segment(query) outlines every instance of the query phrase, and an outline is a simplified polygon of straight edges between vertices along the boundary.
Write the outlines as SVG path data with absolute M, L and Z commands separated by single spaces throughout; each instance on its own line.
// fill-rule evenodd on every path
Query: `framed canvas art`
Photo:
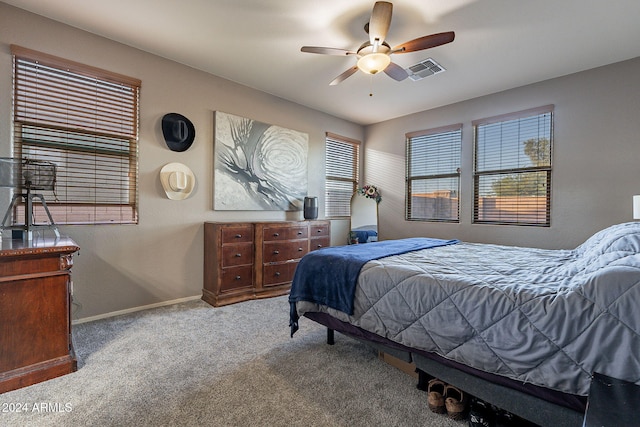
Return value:
M 242 117 L 218 111 L 215 115 L 214 210 L 272 210 L 295 211 L 302 210 L 304 197 L 307 193 L 307 174 L 308 134 Z

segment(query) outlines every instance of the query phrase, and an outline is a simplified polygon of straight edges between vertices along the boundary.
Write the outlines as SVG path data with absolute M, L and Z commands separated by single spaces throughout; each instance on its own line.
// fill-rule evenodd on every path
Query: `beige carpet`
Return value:
M 80 369 L 72 374 L 0 395 L 0 426 L 341 426 L 465 426 L 466 422 L 456 422 L 428 411 L 425 393 L 416 389 L 415 379 L 380 360 L 374 350 L 337 333 L 335 346 L 325 345 L 325 329 L 306 318 L 301 319 L 301 328 L 293 338 L 289 338 L 287 298 L 281 297 L 214 308 L 199 300 L 78 325 L 74 327 L 74 341 Z

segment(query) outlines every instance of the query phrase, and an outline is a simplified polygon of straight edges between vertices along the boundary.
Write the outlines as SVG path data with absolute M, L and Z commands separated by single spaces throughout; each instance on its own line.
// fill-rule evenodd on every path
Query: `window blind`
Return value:
M 326 217 L 346 217 L 350 216 L 350 203 L 351 197 L 357 188 L 359 172 L 359 158 L 360 142 L 333 134 L 327 133 L 326 139 L 325 160 L 326 169 L 325 184 L 325 213 Z
M 138 223 L 137 197 L 138 161 L 137 152 L 140 80 L 135 79 L 16 46 L 11 46 L 14 57 L 14 156 L 55 163 L 57 167 L 56 190 L 43 193 L 55 222 L 62 224 L 118 223 Z M 46 218 L 42 209 L 33 209 L 36 221 Z M 24 217 L 16 211 L 13 221 Z
M 486 223 L 550 226 L 550 216 L 552 129 L 553 106 L 547 106 L 496 117 L 474 121 L 475 143 L 474 198 L 474 223 Z
M 459 196 L 462 123 L 449 126 L 406 134 L 407 166 L 406 193 L 406 219 L 410 220 L 459 222 Z

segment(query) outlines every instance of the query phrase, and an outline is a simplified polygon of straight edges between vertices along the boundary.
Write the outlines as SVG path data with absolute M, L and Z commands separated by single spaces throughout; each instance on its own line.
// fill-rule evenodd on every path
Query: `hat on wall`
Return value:
M 191 121 L 181 114 L 175 113 L 168 113 L 162 117 L 162 130 L 165 141 L 168 147 L 173 151 L 181 152 L 187 150 L 193 143 L 195 136 L 195 128 Z
M 195 186 L 195 178 L 193 173 L 186 165 L 179 163 L 169 163 L 162 168 L 160 172 L 160 177 L 163 188 L 168 198 L 174 200 L 182 200 L 188 198 Z

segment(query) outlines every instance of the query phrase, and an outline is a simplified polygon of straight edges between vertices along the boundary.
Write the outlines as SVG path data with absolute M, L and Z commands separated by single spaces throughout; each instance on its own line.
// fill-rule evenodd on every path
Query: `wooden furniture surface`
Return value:
M 219 306 L 259 298 L 272 297 L 288 293 L 297 263 L 307 252 L 330 245 L 330 222 L 322 220 L 308 221 L 246 222 L 206 222 L 204 237 L 204 271 L 203 300 L 214 306 Z
M 30 242 L 3 239 L 0 251 L 0 393 L 30 385 L 73 372 L 78 368 L 72 343 L 70 309 L 70 271 L 73 264 L 73 254 L 80 249 L 70 238 L 37 238 Z

